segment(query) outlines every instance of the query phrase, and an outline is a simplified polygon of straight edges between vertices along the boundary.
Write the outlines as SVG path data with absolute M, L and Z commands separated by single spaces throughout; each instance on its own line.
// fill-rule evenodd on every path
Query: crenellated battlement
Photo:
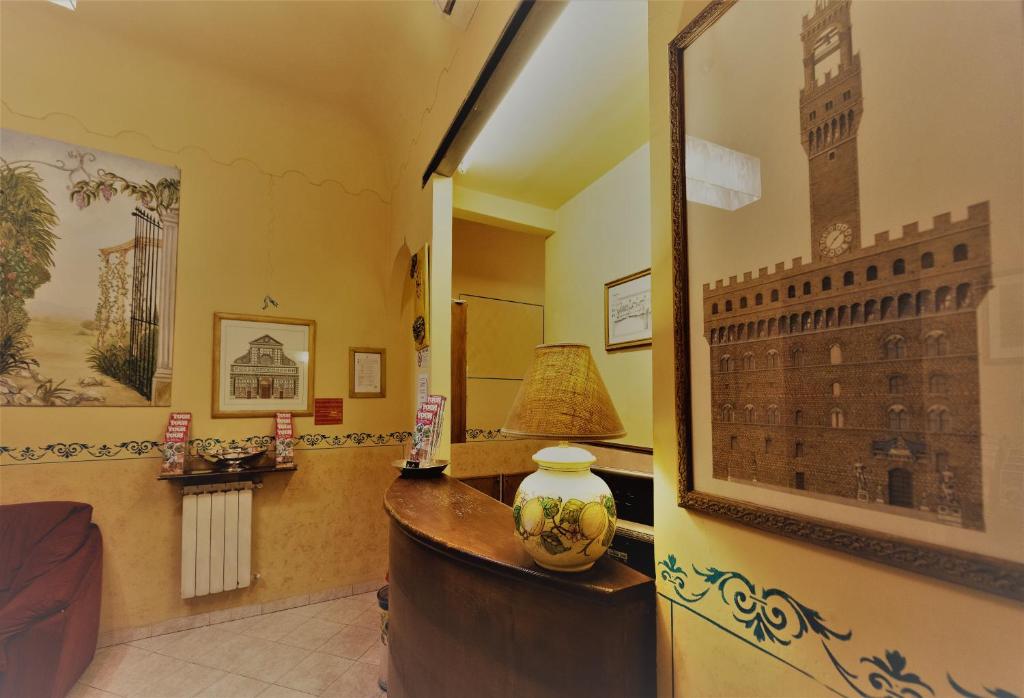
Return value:
M 861 67 L 860 62 L 860 53 L 855 53 L 852 57 L 852 64 L 848 66 L 840 64 L 835 73 L 831 71 L 826 72 L 823 80 L 816 83 L 809 89 L 801 87 L 800 92 L 800 97 L 801 103 L 831 89 L 837 84 L 858 75 Z
M 777 262 L 770 273 L 768 267 L 759 268 L 756 275 L 749 271 L 743 273 L 743 280 L 739 281 L 737 276 L 730 276 L 727 282 L 717 278 L 714 284 L 704 283 L 702 287 L 705 298 L 716 297 L 725 293 L 730 293 L 781 280 L 790 280 L 803 273 L 814 273 L 833 268 L 865 263 L 872 257 L 935 238 L 967 231 L 988 224 L 990 219 L 989 201 L 968 205 L 966 218 L 954 221 L 950 211 L 933 216 L 930 228 L 922 230 L 920 221 L 909 222 L 901 227 L 902 235 L 893 239 L 888 230 L 875 233 L 873 245 L 853 250 L 839 258 L 820 262 L 805 263 L 801 256 L 793 258 L 788 266 L 785 262 Z
M 802 19 L 802 35 L 820 32 L 823 27 L 835 20 L 836 16 L 849 11 L 851 0 L 816 0 L 813 14 L 804 15 Z

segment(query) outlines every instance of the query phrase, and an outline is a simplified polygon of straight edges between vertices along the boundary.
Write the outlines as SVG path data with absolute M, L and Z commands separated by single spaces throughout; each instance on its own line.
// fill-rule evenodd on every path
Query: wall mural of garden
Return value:
M 178 169 L 0 128 L 0 406 L 140 406 L 169 404 L 170 394 L 180 176 Z

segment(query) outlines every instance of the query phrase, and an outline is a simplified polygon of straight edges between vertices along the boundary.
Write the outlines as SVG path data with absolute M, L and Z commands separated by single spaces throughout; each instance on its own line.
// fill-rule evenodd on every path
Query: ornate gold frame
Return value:
M 714 0 L 669 43 L 672 191 L 673 261 L 673 337 L 676 349 L 675 360 L 677 440 L 679 468 L 678 495 L 679 506 L 859 557 L 1019 601 L 1024 601 L 1024 564 L 970 553 L 832 523 L 827 520 L 807 517 L 730 498 L 698 492 L 693 486 L 691 387 L 688 354 L 690 343 L 688 297 L 688 270 L 685 184 L 683 78 L 682 66 L 685 49 L 735 4 L 736 0 Z
M 221 354 L 221 320 L 231 320 L 276 324 L 305 325 L 309 330 L 309 350 L 307 404 L 304 410 L 290 412 L 295 416 L 309 416 L 313 414 L 315 363 L 316 321 L 312 320 L 243 314 L 214 313 L 213 326 L 213 364 L 211 398 L 211 418 L 220 418 L 273 417 L 279 410 L 271 410 L 223 411 L 219 409 L 220 362 Z

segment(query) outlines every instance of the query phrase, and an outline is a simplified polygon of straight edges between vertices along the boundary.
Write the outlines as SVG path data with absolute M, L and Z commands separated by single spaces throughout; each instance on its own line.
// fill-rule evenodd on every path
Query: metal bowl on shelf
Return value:
M 224 447 L 216 446 L 202 451 L 201 456 L 219 470 L 226 472 L 239 472 L 252 466 L 268 451 L 266 447 Z

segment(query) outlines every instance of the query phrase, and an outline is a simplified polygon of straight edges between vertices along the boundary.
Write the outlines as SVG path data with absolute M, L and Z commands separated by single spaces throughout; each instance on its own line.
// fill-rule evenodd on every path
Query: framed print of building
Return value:
M 1017 599 L 1024 599 L 1024 450 L 1020 429 L 1024 419 L 1024 351 L 1011 338 L 1024 311 L 1024 205 L 1024 110 L 1019 100 L 990 89 L 992 84 L 1022 84 L 1024 68 L 1006 55 L 1020 55 L 1021 15 L 996 5 L 981 13 L 964 4 L 922 5 L 837 0 L 773 3 L 722 0 L 710 3 L 672 42 L 669 67 L 672 131 L 675 346 L 681 506 Z M 743 196 L 702 198 L 700 185 L 716 176 Z
M 283 350 L 283 344 L 267 333 L 249 343 L 249 350 L 231 363 L 230 372 L 230 392 L 233 397 L 241 399 L 293 399 L 298 391 L 299 370 L 297 363 L 288 357 Z
M 808 158 L 811 260 L 794 259 L 789 269 L 783 264 L 703 287 L 705 336 L 711 348 L 714 476 L 850 499 L 863 504 L 894 507 L 950 525 L 984 529 L 981 468 L 977 308 L 991 284 L 988 201 L 969 206 L 966 219 L 953 222 L 949 214 L 938 215 L 927 229 L 908 224 L 898 239 L 879 233 L 871 246 L 862 247 L 858 171 L 858 129 L 865 112 L 859 56 L 853 52 L 849 2 L 822 3 L 804 21 L 802 34 L 804 86 L 800 93 L 801 143 Z M 830 64 L 835 72 L 823 72 L 822 65 Z
M 212 414 L 213 418 L 274 416 L 279 412 L 287 412 L 297 416 L 311 415 L 313 411 L 316 324 L 313 320 L 221 313 L 214 313 L 213 377 Z

